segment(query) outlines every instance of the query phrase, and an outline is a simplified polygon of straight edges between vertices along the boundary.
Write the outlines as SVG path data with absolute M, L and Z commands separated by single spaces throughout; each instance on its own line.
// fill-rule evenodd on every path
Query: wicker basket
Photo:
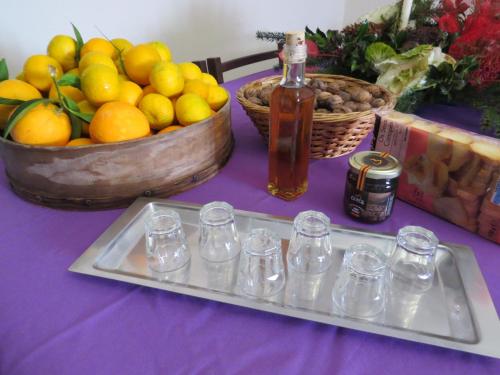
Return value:
M 372 109 L 364 112 L 338 113 L 314 113 L 311 143 L 311 157 L 316 159 L 337 157 L 352 152 L 371 131 L 375 122 L 375 114 Z M 245 97 L 245 93 L 248 89 L 255 88 L 259 89 L 263 87 L 277 83 L 282 76 L 271 76 L 251 82 L 241 87 L 237 93 L 237 99 L 243 107 L 263 138 L 267 143 L 269 134 L 269 107 L 254 104 Z M 326 82 L 338 80 L 342 80 L 351 86 L 365 87 L 372 84 L 364 81 L 344 76 L 321 74 L 308 74 L 307 78 L 321 79 Z M 394 108 L 395 102 L 393 95 L 380 86 L 386 105 L 376 110 L 385 110 Z

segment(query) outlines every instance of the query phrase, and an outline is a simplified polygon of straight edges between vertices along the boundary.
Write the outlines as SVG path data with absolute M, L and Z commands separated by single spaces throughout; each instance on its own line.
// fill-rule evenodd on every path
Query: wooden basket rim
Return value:
M 320 113 L 314 112 L 313 117 L 313 121 L 326 122 L 335 122 L 356 120 L 376 112 L 394 108 L 395 104 L 395 99 L 393 94 L 383 87 L 379 85 L 376 85 L 377 86 L 384 92 L 385 96 L 389 98 L 389 102 L 385 105 L 378 108 L 360 112 L 342 113 Z M 281 75 L 272 75 L 255 80 L 240 87 L 237 92 L 236 97 L 239 103 L 247 110 L 262 114 L 269 114 L 270 110 L 269 106 L 261 106 L 249 101 L 244 94 L 249 87 L 259 84 L 263 84 L 272 83 L 281 78 Z M 375 85 L 371 83 L 358 79 L 342 75 L 322 74 L 306 74 L 306 78 L 320 78 L 328 80 L 342 80 L 351 82 L 361 86 Z

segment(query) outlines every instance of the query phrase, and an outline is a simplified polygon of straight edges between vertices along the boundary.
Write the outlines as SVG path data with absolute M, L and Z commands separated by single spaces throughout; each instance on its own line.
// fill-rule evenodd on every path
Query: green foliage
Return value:
M 58 86 L 72 86 L 76 88 L 80 89 L 81 87 L 80 77 L 78 75 L 70 73 L 65 73 L 57 82 Z
M 278 43 L 280 42 L 284 42 L 285 38 L 285 34 L 282 32 L 269 32 L 257 31 L 256 34 L 257 39 L 264 40 L 270 42 L 274 42 Z
M 82 38 L 81 34 L 76 26 L 72 23 L 71 24 L 75 35 L 76 41 L 76 48 L 75 59 L 77 63 L 79 62 L 80 58 L 80 51 L 84 44 L 83 38 Z
M 0 60 L 0 82 L 8 79 L 9 78 L 9 74 L 7 64 L 5 59 L 3 58 L 1 59 Z
M 380 62 L 396 55 L 394 49 L 385 43 L 381 42 L 377 42 L 370 44 L 367 48 L 365 52 L 365 60 L 374 65 Z

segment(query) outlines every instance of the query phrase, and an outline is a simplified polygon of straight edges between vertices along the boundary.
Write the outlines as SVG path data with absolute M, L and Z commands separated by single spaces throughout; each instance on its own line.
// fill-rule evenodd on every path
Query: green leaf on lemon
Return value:
M 7 105 L 17 105 L 21 104 L 25 102 L 25 100 L 16 99 L 12 99 L 0 97 L 0 104 Z
M 0 59 L 0 82 L 8 79 L 9 77 L 8 69 L 7 64 L 5 58 L 1 58 L 3 59 Z
M 60 86 L 71 86 L 80 89 L 81 85 L 80 77 L 75 74 L 71 73 L 65 73 L 56 83 Z
M 81 34 L 77 28 L 72 22 L 71 24 L 75 35 L 76 41 L 76 46 L 75 59 L 77 63 L 79 62 L 80 58 L 80 51 L 84 44 L 83 38 L 82 38 Z
M 72 131 L 71 134 L 71 139 L 80 138 L 82 133 L 82 120 L 76 116 L 71 113 L 69 113 L 69 117 L 70 117 Z
M 38 105 L 42 103 L 49 103 L 54 102 L 50 99 L 42 98 L 40 99 L 34 99 L 26 101 L 18 106 L 9 119 L 7 123 L 6 127 L 4 131 L 3 138 L 7 138 L 11 131 L 21 118 L 26 114 L 32 109 Z

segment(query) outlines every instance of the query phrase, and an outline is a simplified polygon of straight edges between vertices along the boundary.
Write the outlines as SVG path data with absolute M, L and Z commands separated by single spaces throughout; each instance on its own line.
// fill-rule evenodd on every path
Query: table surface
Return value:
M 65 211 L 42 207 L 23 201 L 12 193 L 2 173 L 0 183 L 0 375 L 39 374 L 183 374 L 284 373 L 289 374 L 320 373 L 357 374 L 378 373 L 500 374 L 500 360 L 450 350 L 271 314 L 148 288 L 72 273 L 66 270 L 124 210 L 120 209 L 92 212 Z M 383 232 L 395 232 L 404 225 L 421 225 L 432 229 L 441 241 L 463 244 L 473 249 L 497 310 L 500 306 L 500 247 L 492 243 L 401 201 L 397 201 L 392 216 L 382 224 L 364 225 L 350 219 L 342 211 L 342 199 L 348 157 L 311 161 L 309 191 L 295 202 L 285 202 L 271 196 L 265 190 L 267 179 L 267 149 L 251 122 L 235 99 L 235 92 L 242 84 L 269 74 L 264 72 L 230 82 L 225 85 L 232 94 L 232 123 L 237 143 L 231 160 L 215 178 L 200 186 L 171 198 L 200 204 L 223 199 L 239 209 L 292 217 L 307 208 L 327 213 L 333 223 Z M 434 106 L 422 112 L 425 117 L 465 127 L 478 124 L 478 113 L 458 107 Z M 370 140 L 369 136 L 358 149 L 368 149 Z

